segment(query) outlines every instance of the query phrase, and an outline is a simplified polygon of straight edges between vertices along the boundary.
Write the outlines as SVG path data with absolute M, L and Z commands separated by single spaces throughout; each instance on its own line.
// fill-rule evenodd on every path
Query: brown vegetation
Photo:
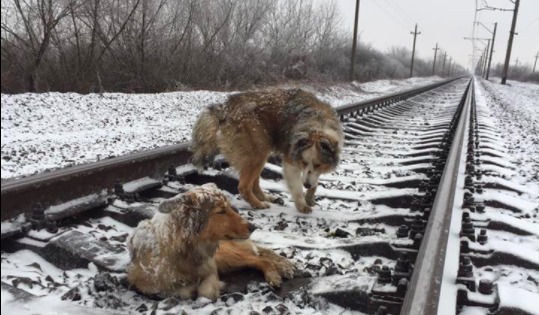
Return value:
M 335 3 L 309 0 L 291 1 L 239 0 L 2 0 L 1 84 L 2 92 L 14 93 L 29 91 L 74 91 L 83 93 L 109 91 L 136 92 L 157 92 L 190 88 L 233 89 L 278 83 L 290 80 L 331 81 L 345 80 L 350 62 L 351 41 L 349 31 L 344 31 Z M 383 78 L 407 78 L 410 57 L 408 49 L 395 49 L 385 54 L 360 43 L 356 63 L 356 77 L 361 81 Z M 415 75 L 431 75 L 431 65 L 416 58 Z

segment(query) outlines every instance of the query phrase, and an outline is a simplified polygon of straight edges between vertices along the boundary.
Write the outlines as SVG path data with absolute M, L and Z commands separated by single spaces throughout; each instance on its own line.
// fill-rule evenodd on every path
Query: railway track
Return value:
M 508 173 L 515 169 L 495 126 L 487 122 L 488 110 L 475 105 L 473 80 L 462 78 L 338 108 L 347 135 L 342 162 L 336 173 L 321 177 L 316 206 L 312 214 L 304 215 L 295 211 L 284 184 L 278 159 L 271 159 L 264 171 L 261 187 L 284 199 L 286 205 L 256 212 L 237 196 L 237 177 L 224 160 L 218 160 L 213 167 L 198 175 L 189 162 L 186 144 L 103 161 L 2 184 L 2 290 L 31 307 L 52 299 L 59 309 L 85 314 L 148 313 L 276 314 L 321 312 L 342 313 L 348 309 L 371 314 L 536 314 L 538 308 L 533 308 L 539 277 L 537 202 L 526 200 L 527 188 L 512 182 Z M 228 285 L 221 299 L 214 303 L 200 299 L 195 301 L 160 300 L 138 295 L 126 286 L 124 270 L 129 260 L 124 241 L 139 221 L 152 216 L 161 200 L 205 182 L 213 182 L 226 191 L 243 216 L 260 227 L 252 236 L 253 240 L 289 258 L 297 267 L 295 278 L 284 283 L 280 290 L 272 291 L 257 272 L 235 273 L 224 278 Z

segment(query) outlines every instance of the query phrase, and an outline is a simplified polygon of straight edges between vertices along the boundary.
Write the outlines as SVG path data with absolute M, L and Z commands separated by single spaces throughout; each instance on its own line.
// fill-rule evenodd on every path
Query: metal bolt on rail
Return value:
M 473 265 L 472 265 L 470 257 L 467 255 L 462 255 L 461 258 L 457 275 L 457 283 L 464 284 L 469 290 L 474 291 L 475 291 L 475 282 L 473 274 Z
M 462 224 L 460 235 L 462 237 L 466 237 L 475 242 L 476 238 L 475 237 L 475 231 L 472 223 L 470 217 L 466 217 Z
M 402 225 L 398 228 L 397 233 L 397 237 L 400 238 L 404 238 L 408 237 L 409 233 L 409 230 L 407 225 Z
M 409 282 L 408 279 L 404 278 L 403 278 L 399 280 L 397 286 L 397 295 L 404 297 L 406 293 L 408 286 Z
M 415 249 L 419 249 L 421 244 L 422 238 L 423 240 L 423 235 L 420 233 L 419 233 L 415 235 L 413 243 L 413 248 Z
M 43 228 L 44 227 L 45 219 L 45 210 L 40 202 L 37 202 L 34 207 L 32 211 L 31 216 L 29 220 L 32 224 L 33 229 L 39 230 Z
M 480 279 L 478 289 L 479 292 L 483 294 L 489 295 L 493 293 L 493 284 L 491 280 L 487 279 Z
M 483 245 L 487 242 L 488 238 L 486 229 L 482 229 L 481 228 L 480 233 L 477 237 L 477 241 L 482 245 Z
M 461 241 L 460 242 L 460 251 L 461 255 L 464 254 L 468 254 L 470 253 L 469 242 L 467 240 L 463 240 Z
M 391 271 L 387 265 L 384 265 L 379 271 L 379 273 L 378 282 L 383 283 L 391 283 L 392 281 L 391 275 Z

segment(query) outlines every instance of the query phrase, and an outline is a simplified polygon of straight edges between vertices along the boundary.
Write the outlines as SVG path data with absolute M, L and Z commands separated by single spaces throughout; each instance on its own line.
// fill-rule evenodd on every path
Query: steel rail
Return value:
M 1 184 L 1 220 L 6 220 L 14 217 L 22 213 L 30 214 L 36 208 L 45 208 L 89 195 L 112 189 L 117 181 L 126 182 L 144 177 L 162 178 L 170 166 L 187 164 L 190 160 L 189 143 L 179 144 L 108 159 L 96 162 L 75 166 L 34 175 L 19 179 L 6 181 Z M 436 88 L 454 81 L 461 77 L 457 77 L 396 93 L 335 108 L 342 119 L 348 115 L 355 116 L 400 101 Z
M 437 314 L 445 260 L 451 220 L 454 202 L 461 156 L 466 144 L 466 125 L 469 120 L 470 110 L 473 98 L 473 79 L 470 79 L 463 102 L 464 104 L 454 137 L 433 204 L 423 240 L 420 246 L 411 280 L 401 310 L 401 315 L 428 315 Z

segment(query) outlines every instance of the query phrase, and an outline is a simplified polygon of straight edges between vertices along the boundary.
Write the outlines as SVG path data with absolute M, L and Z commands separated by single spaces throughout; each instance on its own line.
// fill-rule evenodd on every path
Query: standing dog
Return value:
M 192 141 L 193 163 L 200 169 L 220 152 L 234 168 L 238 170 L 240 175 L 238 190 L 245 200 L 254 208 L 261 209 L 270 207 L 265 201 L 274 202 L 275 198 L 264 193 L 261 189 L 259 183 L 260 174 L 272 150 L 282 156 L 284 177 L 297 209 L 301 212 L 308 213 L 312 211 L 311 207 L 315 205 L 314 196 L 319 176 L 332 170 L 337 166 L 344 141 L 343 131 L 337 114 L 331 106 L 317 99 L 313 94 L 300 90 L 275 90 L 273 91 L 251 92 L 232 95 L 225 103 L 211 106 L 201 113 L 194 127 Z M 302 185 L 307 189 L 305 196 Z
M 152 219 L 141 221 L 126 243 L 131 257 L 131 263 L 128 269 L 128 281 L 143 294 L 178 296 L 184 299 L 191 297 L 196 292 L 200 296 L 216 300 L 223 285 L 219 279 L 218 271 L 225 272 L 236 269 L 253 268 L 263 271 L 267 281 L 274 286 L 280 286 L 283 277 L 291 278 L 293 273 L 293 265 L 286 259 L 266 249 L 257 247 L 247 240 L 254 228 L 233 209 L 225 196 L 212 184 L 206 184 L 167 200 L 160 204 L 159 211 Z

